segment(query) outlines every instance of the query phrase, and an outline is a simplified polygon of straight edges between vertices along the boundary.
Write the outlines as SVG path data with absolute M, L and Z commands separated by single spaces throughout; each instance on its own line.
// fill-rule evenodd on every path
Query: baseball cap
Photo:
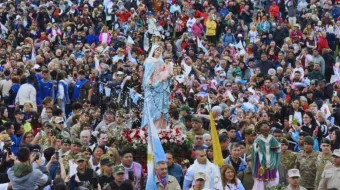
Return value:
M 61 117 L 56 117 L 55 119 L 55 123 L 60 124 L 60 123 L 64 123 L 64 119 Z
M 245 130 L 245 134 L 248 135 L 256 135 L 256 134 L 253 128 L 249 128 Z
M 292 169 L 288 170 L 288 177 L 292 178 L 293 177 L 300 177 L 300 173 L 298 169 Z
M 14 115 L 20 114 L 24 114 L 24 112 L 20 110 L 15 110 L 14 113 Z
M 87 160 L 86 159 L 85 155 L 82 153 L 78 153 L 75 157 L 75 161 L 77 162 L 82 160 L 83 161 Z
M 80 145 L 81 146 L 82 145 L 80 140 L 76 138 L 74 138 L 73 140 L 72 138 L 71 144 Z
M 340 149 L 335 149 L 333 152 L 332 156 L 340 157 Z
M 111 158 L 104 158 L 100 160 L 100 165 L 104 165 L 109 166 L 114 164 L 114 163 Z
M 35 64 L 33 68 L 36 70 L 39 70 L 40 69 L 40 65 L 36 64 Z
M 196 180 L 201 179 L 206 180 L 206 176 L 205 173 L 201 172 L 197 172 L 194 176 L 195 181 Z
M 71 140 L 69 138 L 66 138 L 62 139 L 62 144 L 67 143 L 67 144 L 71 144 Z
M 202 123 L 202 119 L 199 117 L 196 116 L 192 117 L 191 121 L 195 121 L 201 123 Z
M 125 173 L 125 169 L 124 166 L 120 165 L 118 165 L 114 167 L 114 174 L 118 174 Z

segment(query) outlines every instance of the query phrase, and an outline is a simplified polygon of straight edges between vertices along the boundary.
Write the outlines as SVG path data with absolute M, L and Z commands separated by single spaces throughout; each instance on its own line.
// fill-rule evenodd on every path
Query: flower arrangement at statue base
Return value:
M 118 149 L 123 149 L 128 148 L 133 150 L 134 156 L 134 161 L 140 163 L 145 171 L 147 167 L 147 150 L 148 134 L 147 128 L 143 128 L 139 129 L 124 129 L 120 137 L 115 144 Z M 158 129 L 158 135 L 163 147 L 164 151 L 172 151 L 174 154 L 174 159 L 179 161 L 186 157 L 192 148 L 192 144 L 191 140 L 187 139 L 185 135 L 181 131 L 180 129 L 176 128 L 171 128 L 167 129 Z
M 177 161 L 181 161 L 182 159 L 186 159 L 187 156 L 191 154 L 192 145 L 192 141 L 183 134 L 179 128 L 170 128 L 166 129 L 159 129 L 158 132 L 159 137 L 163 147 L 164 151 L 170 151 L 175 155 L 173 155 L 175 160 Z

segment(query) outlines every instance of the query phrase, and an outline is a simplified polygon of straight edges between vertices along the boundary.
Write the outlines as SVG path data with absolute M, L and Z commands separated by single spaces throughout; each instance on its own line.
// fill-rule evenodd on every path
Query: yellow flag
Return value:
M 212 139 L 213 153 L 213 158 L 214 164 L 218 165 L 219 166 L 223 166 L 224 164 L 224 162 L 222 154 L 221 146 L 219 140 L 218 134 L 216 128 L 215 122 L 211 110 L 209 113 L 210 121 L 211 135 Z

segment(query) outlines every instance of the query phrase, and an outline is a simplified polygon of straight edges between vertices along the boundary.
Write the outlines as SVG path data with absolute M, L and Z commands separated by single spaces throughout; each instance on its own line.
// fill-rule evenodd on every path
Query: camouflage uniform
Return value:
M 68 175 L 69 169 L 69 160 L 74 160 L 76 156 L 76 154 L 72 153 L 71 150 L 67 151 L 63 156 L 63 162 L 65 170 L 65 171 Z M 71 144 L 72 146 L 72 144 L 81 146 L 81 143 L 79 139 L 73 138 L 75 139 L 72 139 Z
M 49 139 L 48 141 L 48 136 L 46 135 L 42 135 L 42 136 L 38 143 L 41 147 L 41 151 L 43 151 L 49 147 L 51 147 L 50 144 Z
M 297 156 L 296 153 L 293 152 L 288 150 L 285 154 L 281 154 L 281 162 L 285 167 L 287 170 L 292 169 L 294 168 L 296 161 Z
M 315 186 L 315 190 L 317 190 L 321 179 L 321 176 L 323 172 L 326 165 L 331 164 L 332 164 L 333 160 L 333 158 L 331 154 L 327 155 L 329 156 L 324 157 L 322 153 L 321 151 L 317 157 L 316 166 L 317 170 L 316 173 Z
M 304 150 L 300 150 L 302 151 L 298 152 L 296 162 L 296 168 L 300 170 L 301 177 L 300 184 L 307 189 L 314 189 L 314 182 L 316 178 L 316 165 L 317 157 L 319 153 L 318 152 L 313 150 L 309 155 L 305 154 Z
M 70 173 L 69 172 L 69 160 L 74 160 L 76 156 L 76 154 L 73 154 L 70 150 L 66 152 L 63 156 L 63 162 L 66 174 Z
M 78 123 L 74 125 L 70 128 L 70 133 L 73 139 L 74 138 L 79 138 L 80 136 L 81 129 L 81 125 L 82 124 Z
M 202 128 L 198 131 L 195 131 L 191 130 L 187 132 L 187 138 L 191 139 L 193 141 L 196 134 L 207 134 L 205 133 L 209 134 L 210 133 Z

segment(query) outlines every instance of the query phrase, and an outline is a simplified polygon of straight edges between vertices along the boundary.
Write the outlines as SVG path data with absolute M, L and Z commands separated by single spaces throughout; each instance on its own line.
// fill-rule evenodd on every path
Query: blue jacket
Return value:
M 224 34 L 222 38 L 222 42 L 224 47 L 228 46 L 229 43 L 235 44 L 236 41 L 234 35 L 230 33 L 231 34 Z
M 180 183 L 178 184 L 183 184 L 184 175 L 182 167 L 179 164 L 175 163 L 173 165 L 168 167 L 168 174 L 174 176 L 177 180 Z
M 229 14 L 229 10 L 226 8 L 221 8 L 219 12 L 222 20 Z
M 19 136 L 19 137 L 15 135 L 10 135 L 11 140 L 13 143 L 11 147 L 11 150 L 14 155 L 17 155 L 17 152 L 21 144 L 23 139 L 23 135 Z
M 94 34 L 90 34 L 86 36 L 86 43 L 90 44 L 91 45 L 93 43 L 95 43 L 97 46 L 98 42 L 98 36 L 97 36 Z
M 43 79 L 39 81 L 39 92 L 37 94 L 37 105 L 41 105 L 43 100 L 47 97 L 51 97 L 53 99 L 55 95 L 54 94 L 54 89 L 53 82 L 51 80 L 47 81 L 43 81 Z
M 241 158 L 238 158 L 241 160 L 239 164 L 238 170 L 235 172 L 239 173 L 247 169 L 247 164 L 245 160 Z M 225 159 L 224 160 L 225 165 L 229 164 L 232 165 L 231 158 L 231 156 L 229 156 Z

